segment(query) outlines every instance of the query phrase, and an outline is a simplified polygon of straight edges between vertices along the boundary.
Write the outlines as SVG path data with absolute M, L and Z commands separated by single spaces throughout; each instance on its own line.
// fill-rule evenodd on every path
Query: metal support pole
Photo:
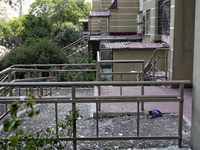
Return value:
M 56 124 L 56 138 L 58 135 L 58 120 L 57 107 L 57 103 L 55 103 L 55 112 Z
M 28 76 L 29 79 L 30 77 L 30 72 L 27 72 Z M 29 92 L 31 92 L 31 87 L 29 85 Z
M 97 64 L 96 69 L 97 69 L 96 72 L 96 81 L 100 81 L 100 65 L 99 61 L 100 59 L 99 52 L 97 52 L 97 61 L 96 66 Z M 97 86 L 98 90 L 98 96 L 102 95 L 101 94 L 101 89 L 100 91 L 101 87 L 102 86 Z M 101 111 L 101 103 L 99 103 L 99 105 L 97 106 L 99 106 L 98 110 Z
M 142 69 L 142 81 L 144 81 L 144 61 L 141 65 Z M 141 95 L 144 95 L 144 85 L 141 85 Z M 141 110 L 144 111 L 144 102 L 141 102 Z
M 73 118 L 73 138 L 76 138 L 76 121 L 75 117 L 76 107 L 76 103 L 72 103 Z M 72 101 L 75 101 L 75 86 L 72 86 Z M 77 143 L 75 139 L 73 142 L 73 149 L 76 150 L 76 145 Z
M 28 95 L 27 90 L 27 86 L 26 89 L 26 95 Z
M 180 92 L 179 90 L 180 95 L 179 95 L 182 100 L 183 98 L 183 100 L 182 102 L 181 100 L 179 103 L 179 128 L 178 133 L 181 138 L 181 139 L 178 140 L 178 147 L 181 148 L 182 148 L 182 132 L 183 118 L 183 102 L 184 100 L 183 97 L 184 99 L 184 84 L 181 84 L 179 87 Z
M 120 87 L 120 96 L 122 96 L 122 84 Z M 122 73 L 120 76 L 120 80 L 122 81 Z
M 55 72 L 56 81 L 57 83 L 57 72 Z M 57 70 L 57 66 L 55 66 L 55 70 Z M 57 85 L 56 88 L 57 90 Z
M 16 78 L 16 73 L 14 73 L 14 81 Z
M 165 52 L 165 81 L 167 81 L 167 77 L 168 69 L 168 49 L 166 49 Z
M 40 86 L 40 95 L 43 96 L 43 86 Z M 42 77 L 42 72 L 39 72 L 39 77 Z
M 139 102 L 137 102 L 137 136 L 139 136 Z
M 52 97 L 52 86 L 50 86 L 50 94 Z M 49 77 L 51 77 L 51 72 L 49 72 Z
M 9 71 L 8 74 L 8 82 L 11 82 L 12 78 L 11 75 L 11 71 Z M 12 89 L 14 87 L 9 87 L 9 95 L 12 96 L 13 96 Z
M 99 124 L 98 120 L 99 118 L 98 111 L 99 105 L 98 107 L 99 103 L 96 103 L 96 124 L 97 122 L 96 129 L 96 134 L 98 138 L 99 136 Z
M 155 52 L 153 55 L 153 81 L 155 81 Z
M 57 72 L 55 72 L 56 81 L 57 83 Z M 55 70 L 57 70 L 57 66 L 55 66 Z
M 21 93 L 20 87 L 19 85 L 18 89 L 19 87 L 19 96 L 21 96 L 20 91 Z

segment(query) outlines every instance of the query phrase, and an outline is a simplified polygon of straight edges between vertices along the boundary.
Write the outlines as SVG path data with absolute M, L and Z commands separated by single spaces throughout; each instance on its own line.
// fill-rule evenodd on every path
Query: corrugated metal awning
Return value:
M 90 11 L 89 16 L 90 17 L 109 17 L 110 15 L 109 11 Z
M 142 38 L 142 36 L 140 35 L 128 35 L 124 36 L 92 36 L 91 35 L 90 40 L 141 40 Z
M 88 19 L 79 19 L 79 22 L 88 22 Z
M 105 44 L 105 48 L 112 49 L 150 49 L 161 48 L 165 48 L 169 46 L 165 43 L 159 43 L 143 42 L 117 42 L 115 43 L 103 43 Z

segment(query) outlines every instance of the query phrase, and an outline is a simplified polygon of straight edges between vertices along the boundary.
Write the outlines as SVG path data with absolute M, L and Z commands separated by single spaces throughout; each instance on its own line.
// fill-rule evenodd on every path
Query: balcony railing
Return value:
M 99 137 L 99 128 L 98 123 L 99 125 L 98 109 L 96 109 L 96 124 L 97 122 L 96 131 L 96 137 L 77 137 L 76 132 L 76 121 L 73 117 L 74 122 L 73 127 L 73 137 L 61 137 L 60 140 L 67 141 L 73 141 L 73 149 L 75 150 L 77 146 L 77 141 L 90 140 L 88 141 L 95 140 L 156 140 L 171 140 L 178 139 L 178 146 L 181 147 L 182 139 L 182 130 L 183 118 L 184 84 L 190 84 L 190 81 L 162 81 L 158 82 L 152 81 L 130 81 L 126 82 L 122 81 L 114 82 L 116 81 L 110 81 L 108 82 L 27 82 L 5 83 L 0 83 L 0 86 L 7 88 L 25 87 L 29 86 L 30 87 L 60 87 L 64 86 L 71 87 L 71 96 L 61 97 L 57 96 L 57 97 L 53 96 L 47 97 L 44 96 L 42 99 L 38 98 L 34 101 L 37 103 L 55 103 L 56 123 L 58 119 L 57 112 L 58 111 L 57 106 L 58 103 L 72 103 L 72 111 L 75 112 L 77 103 L 96 103 L 96 108 L 98 108 L 99 103 L 111 103 L 115 102 L 119 103 L 124 102 L 131 102 L 136 103 L 137 107 L 137 136 L 113 136 Z M 139 120 L 139 102 L 179 102 L 179 123 L 178 132 L 176 136 L 150 136 L 152 137 L 146 136 L 140 136 L 139 127 L 140 127 Z M 149 85 L 147 86 L 158 85 L 175 85 L 173 84 L 179 85 L 180 90 L 179 95 L 156 95 L 124 96 L 102 96 L 98 94 L 98 96 L 82 97 L 76 97 L 76 93 L 75 88 L 77 86 L 144 86 Z M 9 104 L 15 101 L 20 99 L 20 97 L 15 97 L 9 96 L 11 97 L 0 97 L 0 104 Z M 56 134 L 58 134 L 58 126 L 56 126 Z M 29 98 L 24 98 L 24 102 L 29 100 Z

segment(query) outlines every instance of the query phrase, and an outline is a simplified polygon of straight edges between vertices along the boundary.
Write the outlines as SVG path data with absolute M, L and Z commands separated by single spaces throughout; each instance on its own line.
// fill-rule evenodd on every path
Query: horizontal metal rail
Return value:
M 74 71 L 72 72 L 80 71 L 84 72 L 85 71 L 96 71 L 96 69 L 81 69 L 67 70 L 51 70 L 37 69 L 27 69 L 15 68 L 11 68 L 12 71 L 21 72 L 29 72 L 27 71 L 32 72 L 30 71 L 35 72 L 70 72 Z
M 123 98 L 123 100 L 121 99 L 109 99 L 111 98 L 105 99 L 83 99 L 79 100 L 75 98 L 75 102 L 72 103 L 112 103 L 118 102 L 116 103 L 123 102 L 178 102 L 183 101 L 183 98 L 162 98 L 162 100 L 157 98 L 144 98 L 138 99 L 140 98 L 132 99 L 127 99 Z M 61 99 L 62 100 L 58 99 L 60 98 L 52 99 L 47 98 L 46 100 L 44 99 L 36 99 L 35 102 L 38 103 L 71 103 L 73 102 L 72 101 L 68 99 L 63 99 L 65 100 Z M 0 100 L 0 103 L 4 104 L 8 104 L 20 99 L 15 99 L 13 100 Z M 31 100 L 25 99 L 27 100 L 25 100 L 20 102 L 25 102 Z
M 106 85 L 118 86 L 122 85 L 123 86 L 147 85 L 174 85 L 187 84 L 191 84 L 190 80 L 175 80 L 171 81 L 103 81 L 83 82 L 28 82 L 10 83 L 0 83 L 0 86 L 88 86 L 108 86 Z
M 144 60 L 99 60 L 98 63 L 144 63 Z
M 96 63 L 90 63 L 88 64 L 16 64 L 12 66 L 11 67 L 11 68 L 16 67 L 32 67 L 47 66 L 78 66 L 79 65 L 84 66 L 88 66 L 92 65 L 96 66 Z
M 143 136 L 138 137 L 136 136 L 127 136 L 119 137 L 113 136 L 111 137 L 84 137 L 68 138 L 60 137 L 60 139 L 64 141 L 68 141 L 79 140 L 79 141 L 84 140 L 169 140 L 178 139 L 182 139 L 182 137 L 180 136 L 164 136 L 166 137 L 162 136 L 147 136 L 149 137 Z

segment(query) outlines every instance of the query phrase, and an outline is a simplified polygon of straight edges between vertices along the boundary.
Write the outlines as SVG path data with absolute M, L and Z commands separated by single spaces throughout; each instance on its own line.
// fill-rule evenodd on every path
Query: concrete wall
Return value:
M 124 49 L 120 50 L 113 50 L 113 60 L 145 60 L 145 64 L 144 65 L 148 62 L 152 55 L 154 51 L 154 49 L 142 50 L 131 50 Z M 113 66 L 113 72 L 124 72 L 137 71 L 141 71 L 141 64 L 125 63 L 114 63 Z M 123 81 L 136 81 L 137 79 L 137 75 L 124 75 L 122 76 Z M 156 66 L 159 70 L 164 71 L 165 67 L 165 63 L 164 59 L 159 59 L 159 60 L 156 65 Z M 157 51 L 156 57 L 157 59 L 157 56 L 163 56 L 165 55 L 164 51 L 159 51 L 158 53 Z M 120 77 L 119 75 L 115 75 L 113 79 L 113 80 L 118 81 L 120 81 Z
M 94 31 L 100 31 L 106 33 L 107 31 L 107 18 L 102 18 L 98 17 L 98 18 L 93 17 L 91 20 L 91 30 Z M 92 0 L 92 11 L 107 11 L 111 4 L 112 0 Z M 101 22 L 99 25 L 99 20 L 101 20 Z M 89 30 L 90 28 L 90 23 L 89 25 Z
M 194 63 L 193 80 L 196 82 L 193 82 L 193 92 L 192 111 L 192 115 L 191 134 L 191 148 L 194 150 L 195 150 L 199 149 L 200 145 L 199 138 L 200 140 L 200 91 L 199 93 L 200 87 L 200 50 L 199 52 L 200 44 L 200 6 L 200 1 L 198 0 L 196 0 L 195 20 L 195 31 L 194 50 Z
M 118 0 L 118 9 L 110 9 L 110 14 L 109 27 L 109 32 L 136 32 L 137 30 L 137 25 L 136 20 L 137 16 L 139 13 L 139 0 L 125 0 L 127 1 L 122 0 Z
M 156 41 L 160 41 L 161 39 L 161 35 L 158 35 L 157 30 L 158 32 L 158 1 L 160 0 L 144 0 L 143 3 L 143 14 L 145 17 L 145 33 L 143 37 L 143 41 L 150 42 L 154 40 Z M 149 9 L 150 11 L 150 17 L 151 15 L 150 24 L 150 34 L 147 34 L 147 17 L 146 13 Z
M 194 41 L 194 30 L 195 10 L 195 0 L 177 0 L 175 1 L 174 2 L 175 6 L 174 7 L 174 19 L 172 15 L 171 21 L 173 18 L 174 20 L 174 30 L 171 30 L 170 35 L 170 46 L 171 56 L 170 56 L 172 60 L 171 69 L 171 75 L 170 79 L 175 80 L 190 80 L 192 81 L 193 76 L 192 71 L 193 73 L 193 61 Z

